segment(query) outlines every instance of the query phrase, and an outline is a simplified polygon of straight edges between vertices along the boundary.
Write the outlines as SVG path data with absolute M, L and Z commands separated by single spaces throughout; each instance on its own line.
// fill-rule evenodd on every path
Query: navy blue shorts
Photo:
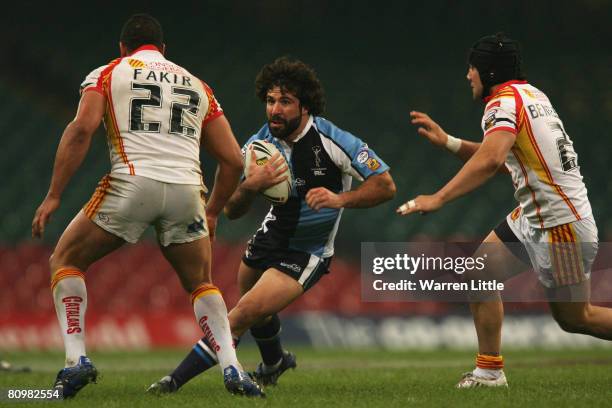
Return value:
M 317 283 L 323 275 L 329 273 L 329 266 L 333 257 L 323 258 L 304 252 L 285 249 L 275 249 L 263 248 L 255 245 L 249 242 L 245 254 L 241 260 L 248 266 L 255 269 L 264 271 L 270 268 L 276 269 L 288 275 L 300 283 L 305 292 Z

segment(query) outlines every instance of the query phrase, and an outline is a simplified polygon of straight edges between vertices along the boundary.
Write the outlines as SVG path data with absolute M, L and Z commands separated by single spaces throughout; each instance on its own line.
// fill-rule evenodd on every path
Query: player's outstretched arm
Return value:
M 468 193 L 477 188 L 493 176 L 504 163 L 507 155 L 515 141 L 516 135 L 507 131 L 495 131 L 487 136 L 481 146 L 473 156 L 445 186 L 433 195 L 421 195 L 403 204 L 396 210 L 399 215 L 407 215 L 415 212 L 426 213 L 436 211 L 448 202 Z
M 230 219 L 240 218 L 248 211 L 257 194 L 262 191 L 285 180 L 286 176 L 284 174 L 287 169 L 287 164 L 280 154 L 276 153 L 270 157 L 269 161 L 264 165 L 256 165 L 256 155 L 254 150 L 251 149 L 245 153 L 251 155 L 250 166 L 248 170 L 248 177 L 241 183 L 227 203 L 224 210 L 226 216 Z
M 387 171 L 381 174 L 373 175 L 368 178 L 356 189 L 338 194 L 334 193 L 323 187 L 314 188 L 309 190 L 306 196 L 306 203 L 312 208 L 317 211 L 323 208 L 367 208 L 375 206 L 391 199 L 395 196 L 396 191 L 396 187 L 390 173 Z
M 469 160 L 478 149 L 481 144 L 461 139 L 455 138 L 451 136 L 442 129 L 440 125 L 433 120 L 425 113 L 417 111 L 410 111 L 412 125 L 418 126 L 417 133 L 421 136 L 426 138 L 433 144 L 440 147 L 444 147 L 462 160 L 465 161 Z
M 229 123 L 225 116 L 220 116 L 206 124 L 203 129 L 203 146 L 208 153 L 216 159 L 218 163 L 213 188 L 208 202 L 206 207 L 206 211 L 209 233 L 213 240 L 218 216 L 231 196 L 236 191 L 243 168 L 241 151 L 232 131 Z
M 42 237 L 45 227 L 49 220 L 52 213 L 59 207 L 62 193 L 70 180 L 83 161 L 89 149 L 92 137 L 99 125 L 105 112 L 106 100 L 104 95 L 96 92 L 85 92 L 81 98 L 75 119 L 68 124 L 62 135 L 56 154 L 52 177 L 48 193 L 36 212 L 32 224 L 32 237 Z

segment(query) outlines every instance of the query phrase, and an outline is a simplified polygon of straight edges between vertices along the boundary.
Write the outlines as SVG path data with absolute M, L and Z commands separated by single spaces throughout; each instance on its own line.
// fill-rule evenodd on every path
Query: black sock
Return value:
M 268 322 L 261 326 L 257 327 L 252 327 L 250 331 L 257 344 L 261 354 L 264 364 L 268 366 L 272 366 L 278 363 L 281 359 L 283 355 L 283 351 L 280 340 L 281 325 L 279 317 L 275 313 Z
M 178 389 L 179 388 L 193 378 L 198 375 L 217 364 L 217 357 L 211 350 L 205 338 L 202 338 L 193 348 L 190 352 L 171 374 Z

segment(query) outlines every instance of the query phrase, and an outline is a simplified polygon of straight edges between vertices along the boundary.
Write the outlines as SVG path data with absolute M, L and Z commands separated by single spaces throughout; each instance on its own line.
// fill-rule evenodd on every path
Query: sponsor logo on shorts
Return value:
M 106 223 L 108 223 L 110 221 L 109 217 L 105 214 L 99 213 L 98 215 L 98 219 L 103 222 Z
M 300 273 L 302 269 L 302 267 L 296 264 L 290 264 L 283 262 L 282 261 L 279 265 L 283 267 L 293 271 L 297 273 Z
M 204 230 L 204 219 L 199 219 L 201 220 L 196 219 L 193 223 L 189 224 L 187 228 L 187 233 L 195 233 L 199 231 Z

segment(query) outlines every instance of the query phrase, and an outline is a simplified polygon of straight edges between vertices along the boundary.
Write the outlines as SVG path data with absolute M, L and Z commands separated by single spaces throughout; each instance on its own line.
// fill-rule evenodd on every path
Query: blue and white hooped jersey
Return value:
M 291 145 L 272 136 L 267 124 L 262 127 L 259 132 L 250 138 L 243 149 L 243 153 L 251 142 L 257 140 L 265 140 L 274 144 L 284 156 L 290 167 L 293 177 L 293 183 L 291 195 L 285 204 L 272 206 L 261 227 L 255 234 L 252 240 L 254 246 L 273 249 L 288 249 L 306 252 L 324 258 L 332 256 L 334 252 L 334 241 L 343 209 L 324 208 L 316 212 L 305 203 L 305 196 L 310 189 L 322 186 L 337 194 L 351 189 L 352 177 L 362 181 L 375 174 L 381 174 L 389 170 L 389 166 L 382 161 L 369 146 L 352 134 L 339 128 L 326 119 L 311 116 L 303 131 Z

